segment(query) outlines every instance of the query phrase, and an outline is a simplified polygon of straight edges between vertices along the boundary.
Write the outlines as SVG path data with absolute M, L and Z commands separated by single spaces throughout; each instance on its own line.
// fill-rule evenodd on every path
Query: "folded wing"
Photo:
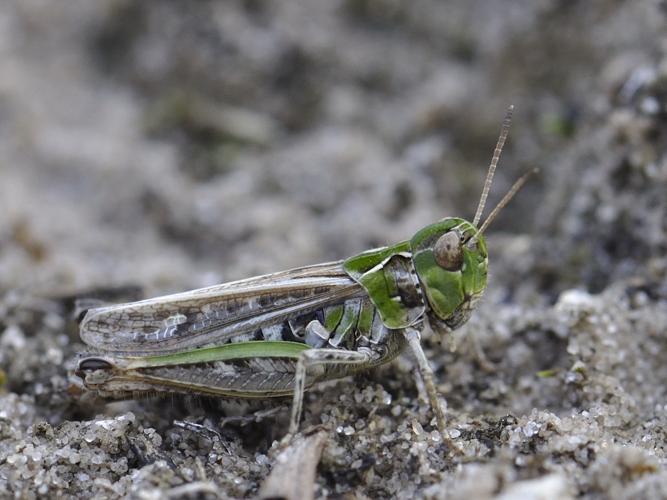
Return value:
M 91 347 L 104 352 L 134 356 L 156 355 L 208 346 L 221 345 L 252 333 L 263 327 L 274 325 L 298 315 L 305 314 L 365 293 L 361 287 L 344 272 L 341 261 L 311 266 L 151 299 L 88 310 L 80 326 L 82 340 Z

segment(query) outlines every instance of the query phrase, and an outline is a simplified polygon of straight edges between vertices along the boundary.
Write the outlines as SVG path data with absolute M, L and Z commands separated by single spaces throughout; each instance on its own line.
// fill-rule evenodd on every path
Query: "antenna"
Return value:
M 476 212 L 473 223 L 475 227 L 481 219 L 496 168 L 498 162 L 505 142 L 509 132 L 514 106 L 510 105 L 507 109 L 502 125 L 501 130 L 493 155 L 487 174 L 480 200 Z
M 539 172 L 539 168 L 535 168 L 521 176 L 513 185 L 507 193 L 491 212 L 478 231 L 476 237 L 484 232 L 502 209 L 506 206 L 532 175 Z

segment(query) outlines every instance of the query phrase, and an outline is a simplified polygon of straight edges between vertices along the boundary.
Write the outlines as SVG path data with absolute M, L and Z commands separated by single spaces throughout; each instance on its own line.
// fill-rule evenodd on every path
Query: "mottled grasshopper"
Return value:
M 450 216 L 420 230 L 409 240 L 364 252 L 346 260 L 310 266 L 148 300 L 90 309 L 81 322 L 81 339 L 99 353 L 81 358 L 76 371 L 89 389 L 106 398 L 121 399 L 159 393 L 181 393 L 237 398 L 293 397 L 290 432 L 297 432 L 304 392 L 318 382 L 338 378 L 385 363 L 396 357 L 408 345 L 414 354 L 441 433 L 445 431 L 445 415 L 438 399 L 431 368 L 420 345 L 420 333 L 428 324 L 433 331 L 445 334 L 466 322 L 486 287 L 488 259 L 483 231 L 525 182 L 529 173 L 521 177 L 478 229 L 479 223 L 499 157 L 508 133 L 513 107 L 508 108 L 473 222 Z

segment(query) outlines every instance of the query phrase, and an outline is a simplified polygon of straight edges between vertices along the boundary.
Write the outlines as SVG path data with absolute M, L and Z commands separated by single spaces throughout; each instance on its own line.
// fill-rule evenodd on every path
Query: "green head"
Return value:
M 413 262 L 429 307 L 426 311 L 432 327 L 439 329 L 455 329 L 467 320 L 486 287 L 488 271 L 488 254 L 483 234 L 497 215 L 507 204 L 535 170 L 526 174 L 520 178 L 492 211 L 483 223 L 479 226 L 496 167 L 509 130 L 513 106 L 509 106 L 491 162 L 473 222 L 469 222 L 460 218 L 446 218 L 417 232 L 410 241 Z
M 423 293 L 428 303 L 429 318 L 436 326 L 442 323 L 449 329 L 454 329 L 467 320 L 476 302 L 481 296 L 486 288 L 488 267 L 488 256 L 484 237 L 473 224 L 463 219 L 450 217 L 428 226 L 416 233 L 410 241 L 414 266 L 422 286 Z
M 468 319 L 476 303 L 486 288 L 488 269 L 488 256 L 483 233 L 496 216 L 526 181 L 531 172 L 520 178 L 479 227 L 480 221 L 498 160 L 509 129 L 512 110 L 509 106 L 488 172 L 476 213 L 472 222 L 453 217 L 443 219 L 420 230 L 408 241 L 404 241 L 392 246 L 369 250 L 346 260 L 343 265 L 346 272 L 364 288 L 380 315 L 385 326 L 392 329 L 404 328 L 417 324 L 426 315 L 432 327 L 437 330 L 454 330 Z

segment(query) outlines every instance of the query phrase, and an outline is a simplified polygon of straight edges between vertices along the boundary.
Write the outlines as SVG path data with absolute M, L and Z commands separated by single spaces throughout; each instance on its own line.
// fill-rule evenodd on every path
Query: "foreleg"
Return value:
M 420 332 L 413 328 L 406 328 L 403 333 L 417 361 L 419 371 L 421 375 L 429 400 L 430 405 L 436 416 L 438 428 L 444 439 L 447 439 L 446 429 L 445 412 L 441 405 L 435 385 L 434 380 L 433 372 L 422 348 L 420 342 Z

